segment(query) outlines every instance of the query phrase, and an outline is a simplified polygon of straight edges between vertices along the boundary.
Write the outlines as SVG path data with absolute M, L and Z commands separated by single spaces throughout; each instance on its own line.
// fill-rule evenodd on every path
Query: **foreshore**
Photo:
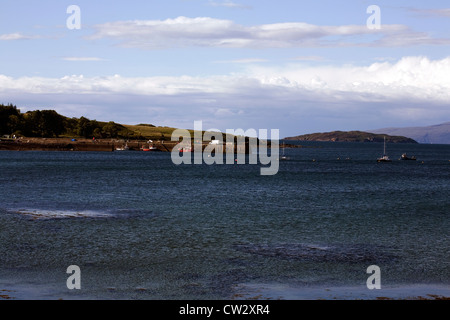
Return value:
M 134 151 L 141 151 L 149 148 L 149 142 L 144 140 L 136 140 L 128 141 L 116 139 L 84 139 L 62 138 L 22 138 L 18 139 L 0 139 L 0 150 L 21 151 L 85 151 L 112 152 L 127 146 L 127 150 Z M 155 148 L 151 151 L 171 152 L 180 142 L 166 141 L 151 141 L 151 145 Z M 249 146 L 247 142 L 245 148 L 242 146 L 234 146 L 234 153 L 249 153 Z M 184 146 L 182 151 L 189 152 L 194 150 L 194 144 Z M 286 145 L 280 145 L 280 148 L 300 148 L 303 146 L 297 145 Z M 202 142 L 202 151 L 208 146 L 209 142 Z M 227 152 L 227 146 L 223 144 L 223 152 Z
M 149 147 L 148 141 L 131 141 L 127 142 L 123 140 L 111 139 L 83 139 L 61 138 L 22 138 L 13 140 L 11 139 L 0 141 L 0 150 L 23 151 L 87 151 L 108 152 L 112 152 L 124 147 L 126 145 L 130 151 L 141 151 L 141 150 Z M 161 151 L 170 152 L 177 143 L 178 142 L 164 141 L 156 141 L 151 144 L 156 148 L 154 151 Z
M 235 287 L 236 292 L 228 299 L 233 300 L 256 300 L 260 301 L 281 300 L 299 301 L 302 300 L 435 300 L 450 300 L 449 289 L 443 285 L 412 285 L 387 287 L 380 290 L 370 290 L 360 287 L 310 287 L 304 288 L 270 284 L 260 285 L 244 285 L 242 284 Z M 21 284 L 12 284 L 0 287 L 0 301 L 5 300 L 62 300 L 85 299 L 92 299 L 87 292 L 80 295 L 75 295 L 61 289 L 43 284 L 28 286 Z M 104 299 L 114 299 L 114 291 L 109 288 L 101 288 L 104 292 Z M 130 295 L 134 292 L 140 289 L 130 289 Z M 142 292 L 146 292 L 144 288 L 141 288 Z M 126 296 L 122 299 L 128 299 Z
M 237 300 L 450 300 L 450 290 L 447 286 L 439 284 L 421 285 L 412 285 L 383 286 L 378 290 L 369 290 L 364 285 L 359 287 L 354 286 L 328 287 L 300 287 L 278 284 L 242 284 L 236 287 L 237 292 L 233 298 Z

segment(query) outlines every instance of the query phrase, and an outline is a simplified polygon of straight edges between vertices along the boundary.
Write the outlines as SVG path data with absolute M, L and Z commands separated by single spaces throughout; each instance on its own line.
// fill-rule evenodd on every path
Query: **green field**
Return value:
M 155 126 L 147 124 L 129 125 L 125 125 L 121 125 L 131 132 L 131 136 L 154 140 L 167 140 L 165 141 L 171 140 L 171 137 L 174 130 L 177 130 L 177 128 L 168 127 L 164 126 L 164 127 Z M 187 130 L 190 134 L 193 139 L 194 137 L 194 130 Z M 228 134 L 222 133 L 222 138 L 225 142 L 227 135 Z M 206 132 L 202 131 L 202 135 Z
M 167 126 L 162 127 L 145 124 L 140 124 L 138 125 L 122 125 L 127 129 L 132 132 L 135 137 L 142 137 L 146 139 L 157 140 L 170 140 L 172 135 L 173 131 L 178 128 L 166 127 Z M 193 136 L 194 131 L 192 130 L 188 130 Z

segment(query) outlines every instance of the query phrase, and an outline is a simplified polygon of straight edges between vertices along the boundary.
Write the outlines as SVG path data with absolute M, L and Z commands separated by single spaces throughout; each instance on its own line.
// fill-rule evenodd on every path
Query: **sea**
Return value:
M 450 296 L 450 145 L 412 144 L 387 144 L 387 153 L 393 161 L 389 163 L 376 163 L 383 151 L 383 143 L 307 142 L 288 142 L 301 144 L 304 148 L 286 148 L 284 152 L 288 159 L 279 163 L 279 172 L 274 175 L 261 175 L 261 164 L 174 164 L 169 152 L 76 152 L 0 151 L 0 296 L 9 299 L 55 300 L 60 299 L 190 300 L 267 299 L 376 299 L 383 297 L 398 299 Z M 416 156 L 417 161 L 399 161 L 402 153 Z M 69 284 L 78 283 L 79 288 L 73 288 Z

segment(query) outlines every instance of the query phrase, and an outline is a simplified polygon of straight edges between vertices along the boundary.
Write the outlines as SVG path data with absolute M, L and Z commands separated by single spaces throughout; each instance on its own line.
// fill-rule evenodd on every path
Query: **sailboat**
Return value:
M 285 161 L 290 159 L 285 155 L 285 145 L 283 141 L 282 148 L 282 154 L 280 158 L 280 160 Z
M 392 162 L 392 160 L 390 160 L 386 153 L 386 139 L 384 136 L 384 151 L 383 156 L 377 159 L 377 162 Z

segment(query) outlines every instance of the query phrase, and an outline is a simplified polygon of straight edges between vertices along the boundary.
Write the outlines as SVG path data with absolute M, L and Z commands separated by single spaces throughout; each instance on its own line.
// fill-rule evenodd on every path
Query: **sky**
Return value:
M 212 0 L 169 0 L 161 1 L 137 0 L 117 1 L 95 0 L 2 0 L 0 4 L 0 103 L 13 103 L 22 111 L 52 109 L 66 116 L 130 124 L 142 123 L 192 129 L 195 121 L 203 121 L 203 129 L 279 129 L 281 137 L 337 130 L 369 130 L 388 127 L 426 126 L 450 121 L 450 2 L 437 0 L 422 1 L 372 0 L 368 1 Z

